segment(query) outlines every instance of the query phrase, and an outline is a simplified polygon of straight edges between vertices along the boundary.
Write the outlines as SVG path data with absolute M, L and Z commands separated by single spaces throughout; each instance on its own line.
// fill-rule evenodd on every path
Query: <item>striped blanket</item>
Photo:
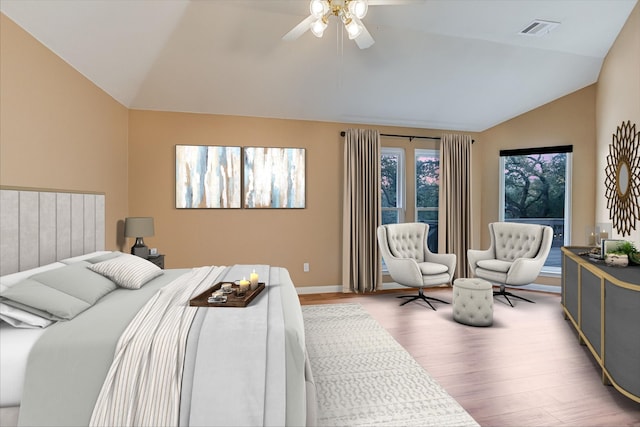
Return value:
M 115 357 L 98 398 L 90 422 L 90 426 L 120 426 L 124 425 L 147 426 L 157 426 L 178 425 L 183 364 L 188 332 L 198 308 L 187 305 L 189 300 L 207 289 L 224 270 L 224 267 L 200 267 L 182 276 L 157 292 L 154 296 L 133 319 L 118 342 Z

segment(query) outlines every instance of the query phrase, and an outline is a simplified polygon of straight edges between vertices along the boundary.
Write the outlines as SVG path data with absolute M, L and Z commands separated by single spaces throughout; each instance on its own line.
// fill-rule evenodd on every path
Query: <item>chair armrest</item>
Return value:
M 516 259 L 507 273 L 506 284 L 522 285 L 528 284 L 535 281 L 544 265 L 551 249 L 553 237 L 553 232 L 552 228 L 548 226 L 544 226 L 543 235 L 538 254 L 533 258 L 524 258 Z
M 419 287 L 423 286 L 422 274 L 416 261 L 410 258 L 399 258 L 391 256 L 391 257 L 388 256 L 384 258 L 389 273 L 393 280 L 403 285 L 408 286 Z
M 469 265 L 471 269 L 474 274 L 477 267 L 477 263 L 480 261 L 485 260 L 495 259 L 495 256 L 493 248 L 490 248 L 486 250 L 482 250 L 468 249 L 467 253 L 467 257 Z
M 538 276 L 545 262 L 546 257 L 537 257 L 535 258 L 520 258 L 515 260 L 507 273 L 506 284 L 519 285 L 525 285 L 534 282 Z
M 446 265 L 448 270 L 450 281 L 453 276 L 455 269 L 457 260 L 457 256 L 454 254 L 441 254 L 429 252 L 426 254 L 425 261 L 430 262 Z

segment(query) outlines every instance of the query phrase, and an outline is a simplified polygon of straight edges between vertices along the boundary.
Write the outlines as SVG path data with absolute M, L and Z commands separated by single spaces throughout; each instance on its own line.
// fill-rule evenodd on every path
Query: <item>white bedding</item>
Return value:
M 44 333 L 45 329 L 30 329 L 16 328 L 4 322 L 0 322 L 0 370 L 1 374 L 0 389 L 0 407 L 18 406 L 21 401 L 28 356 L 31 349 L 40 336 Z
M 68 401 L 75 409 L 71 411 L 63 409 L 61 413 L 70 414 L 77 411 L 78 404 L 75 385 L 92 376 L 97 371 L 93 365 L 105 363 L 101 358 L 113 358 L 113 350 L 104 352 L 103 344 L 104 332 L 96 335 L 94 330 L 84 327 L 85 321 L 90 317 L 100 325 L 113 324 L 113 308 L 117 307 L 122 310 L 124 301 L 118 296 L 131 291 L 127 289 L 117 289 L 99 301 L 96 305 L 80 315 L 78 321 L 59 322 L 46 329 L 16 329 L 5 323 L 0 329 L 1 380 L 0 399 L 0 407 L 6 408 L 20 406 L 21 418 L 24 414 L 27 418 L 22 421 L 23 425 L 32 425 L 29 416 L 45 416 L 45 418 L 33 424 L 50 425 L 49 411 L 60 411 Z M 236 311 L 246 315 L 267 301 L 278 302 L 277 309 L 269 309 L 269 324 L 273 315 L 277 313 L 284 317 L 284 330 L 282 324 L 282 317 L 273 331 L 267 335 L 270 341 L 279 336 L 276 347 L 281 353 L 265 359 L 271 364 L 261 376 L 266 376 L 271 388 L 265 395 L 264 421 L 273 425 L 282 425 L 286 416 L 287 424 L 301 425 L 305 423 L 305 413 L 312 414 L 316 411 L 307 412 L 305 408 L 307 389 L 309 382 L 305 380 L 305 357 L 304 334 L 300 309 L 295 289 L 286 269 L 271 267 L 271 274 L 267 266 L 262 276 L 270 283 L 263 295 L 255 300 L 251 307 L 244 309 L 201 309 L 202 313 L 226 315 Z M 220 381 L 219 371 L 214 369 L 213 374 L 199 370 L 198 365 L 204 365 L 208 370 L 210 363 L 201 363 L 194 358 L 196 374 L 195 378 L 203 378 L 207 375 L 213 375 L 213 379 L 202 384 L 192 383 L 182 384 L 191 389 L 191 397 L 197 398 L 188 402 L 190 410 L 181 413 L 194 415 L 199 410 L 206 415 L 211 415 L 211 385 Z M 72 356 L 78 350 L 73 346 L 63 345 L 52 352 L 50 346 L 63 336 L 82 337 L 81 342 L 92 342 L 91 348 L 96 354 L 91 353 L 76 360 Z M 74 387 L 70 387 L 68 395 L 53 387 L 43 387 L 43 378 L 52 375 L 56 380 L 50 384 L 74 383 Z M 32 364 L 34 359 L 38 360 L 39 370 L 33 371 L 39 374 L 25 375 L 28 360 Z M 162 283 L 146 285 L 135 293 L 143 292 L 151 295 Z M 179 270 L 165 270 L 165 282 L 184 273 Z M 259 266 L 237 266 L 229 272 L 235 276 L 246 271 L 237 269 L 251 269 Z M 205 315 L 202 321 L 205 327 L 220 325 L 220 321 L 208 322 Z M 58 354 L 62 350 L 58 356 L 62 364 L 51 364 L 52 354 Z M 279 407 L 277 417 L 266 408 Z M 198 347 L 197 355 L 202 356 L 208 352 Z M 72 414 L 72 418 L 84 419 L 84 414 Z M 232 339 L 237 345 L 240 334 Z M 279 364 L 277 369 L 272 366 L 276 360 Z M 286 342 L 286 356 L 282 346 Z M 187 425 L 193 425 L 195 420 L 192 419 Z M 45 406 L 42 396 L 47 396 Z M 229 378 L 224 383 L 229 387 Z M 25 386 L 23 393 L 23 382 L 31 387 Z M 264 320 L 252 322 L 261 324 Z M 208 355 L 203 359 L 212 360 Z M 56 408 L 46 408 L 47 404 Z M 204 401 L 201 397 L 209 395 Z M 241 396 L 247 392 L 238 392 Z M 91 392 L 82 395 L 91 396 Z M 70 425 L 63 422 L 58 425 Z M 273 388 L 276 383 L 277 393 Z M 59 404 L 56 398 L 64 403 Z M 286 414 L 282 411 L 286 406 Z M 90 409 L 94 406 L 86 406 Z
M 0 408 L 19 406 L 21 401 L 28 355 L 34 344 L 46 329 L 42 327 L 28 328 L 24 326 L 17 328 L 0 319 Z M 111 253 L 111 251 L 96 251 L 84 255 L 63 260 L 20 272 L 5 275 L 0 277 L 0 292 L 5 290 L 25 279 L 36 274 L 60 268 L 79 261 Z M 26 320 L 23 318 L 39 318 L 34 315 L 0 303 L 0 316 L 8 316 L 14 312 L 21 315 L 14 319 L 6 319 L 16 323 L 22 323 L 16 319 Z M 46 324 L 41 322 L 32 322 L 41 326 L 52 323 L 46 320 Z
M 45 329 L 41 327 L 29 328 L 23 327 L 17 328 L 12 326 L 4 321 L 0 320 L 0 408 L 19 406 L 22 398 L 23 386 L 28 356 L 31 349 L 40 336 L 44 333 Z M 62 260 L 31 269 L 6 275 L 0 277 L 0 293 L 23 280 L 36 274 L 60 268 L 81 261 L 112 253 L 112 251 L 96 251 L 79 256 Z M 12 307 L 7 307 L 0 302 L 0 314 L 8 315 L 12 311 L 18 313 L 22 311 Z M 22 316 L 38 317 L 30 313 L 23 312 Z

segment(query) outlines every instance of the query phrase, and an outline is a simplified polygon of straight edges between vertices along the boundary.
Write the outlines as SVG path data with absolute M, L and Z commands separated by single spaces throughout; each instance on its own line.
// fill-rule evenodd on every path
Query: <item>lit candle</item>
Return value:
M 588 245 L 593 246 L 595 245 L 595 233 L 592 232 L 589 237 Z
M 258 281 L 259 277 L 257 273 L 256 273 L 254 269 L 250 276 L 251 291 L 257 289 L 258 285 Z
M 239 281 L 239 288 L 241 293 L 243 293 L 247 291 L 248 290 L 250 286 L 250 283 L 244 276 L 243 279 Z

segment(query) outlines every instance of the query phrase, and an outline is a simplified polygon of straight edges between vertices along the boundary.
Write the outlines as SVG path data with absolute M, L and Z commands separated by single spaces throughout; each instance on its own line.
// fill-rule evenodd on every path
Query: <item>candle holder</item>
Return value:
M 598 246 L 599 230 L 600 229 L 596 226 L 589 226 L 585 227 L 585 233 L 586 245 L 591 247 L 595 247 Z
M 596 244 L 597 246 L 601 246 L 602 240 L 610 239 L 612 236 L 612 224 L 610 223 L 597 223 L 596 226 L 597 231 Z
M 239 285 L 237 293 L 238 296 L 244 296 L 246 293 L 250 288 L 250 282 L 245 280 L 243 280 L 239 282 Z

